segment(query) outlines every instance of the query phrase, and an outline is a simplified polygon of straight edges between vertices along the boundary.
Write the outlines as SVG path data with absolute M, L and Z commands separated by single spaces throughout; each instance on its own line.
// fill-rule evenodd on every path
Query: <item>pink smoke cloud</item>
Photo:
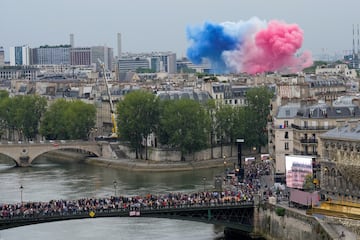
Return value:
M 285 73 L 298 72 L 307 67 L 312 66 L 312 60 L 311 53 L 307 51 L 300 54 L 297 52 L 301 49 L 303 42 L 303 31 L 295 24 L 288 24 L 282 21 L 274 20 L 267 22 L 254 17 L 247 21 L 231 22 L 227 22 L 218 24 L 209 22 L 200 27 L 187 28 L 188 38 L 191 44 L 187 52 L 188 57 L 193 63 L 197 64 L 206 59 L 210 62 L 212 69 L 214 73 L 242 73 L 244 72 L 252 74 L 275 71 Z
M 269 22 L 267 28 L 256 33 L 254 39 L 248 38 L 249 41 L 244 44 L 242 51 L 242 57 L 240 62 L 242 71 L 252 74 L 281 70 L 287 72 L 297 72 L 302 70 L 302 69 L 312 65 L 311 52 L 305 52 L 299 56 L 295 56 L 296 52 L 301 48 L 303 41 L 303 31 L 295 24 L 288 24 L 274 20 Z

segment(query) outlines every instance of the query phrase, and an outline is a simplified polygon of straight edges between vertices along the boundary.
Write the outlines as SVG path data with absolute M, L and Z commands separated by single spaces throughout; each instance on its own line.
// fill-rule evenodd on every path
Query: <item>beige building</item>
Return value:
M 324 196 L 334 199 L 352 201 L 360 201 L 360 125 L 358 120 L 351 120 L 347 121 L 338 121 L 337 127 L 319 136 L 322 147 L 321 168 L 321 180 L 320 182 L 321 190 Z
M 331 106 L 324 103 L 320 103 L 309 106 L 302 107 L 298 104 L 289 104 L 279 107 L 278 112 L 273 118 L 273 122 L 269 125 L 269 152 L 271 157 L 275 159 L 275 173 L 278 175 L 285 175 L 285 155 L 300 155 L 311 156 L 318 160 L 321 155 L 321 144 L 319 140 L 320 135 L 336 127 L 337 121 L 360 120 L 360 107 L 352 103 L 345 101 L 342 105 L 340 100 Z
M 335 127 L 335 121 L 340 120 L 356 119 L 360 118 L 358 111 L 358 98 L 353 96 L 343 97 L 345 94 L 354 94 L 348 91 L 347 86 L 349 79 L 343 76 L 310 75 L 298 74 L 290 74 L 279 76 L 276 80 L 276 99 L 271 103 L 268 129 L 269 133 L 269 151 L 270 155 L 275 161 L 275 170 L 276 174 L 285 176 L 285 156 L 294 154 L 301 155 L 310 155 L 315 157 L 319 157 L 319 150 L 318 135 L 327 131 Z M 341 98 L 341 101 L 337 100 Z
M 327 65 L 317 66 L 316 70 L 315 68 L 315 73 L 316 75 L 323 74 L 327 74 L 331 75 L 338 74 L 344 75 L 346 77 L 352 78 L 356 78 L 357 76 L 356 69 L 349 69 L 347 65 L 345 64 L 338 64 L 334 65 Z
M 292 103 L 280 107 L 276 116 L 274 116 L 272 121 L 269 127 L 269 133 L 268 137 L 269 141 L 269 153 L 272 158 L 276 160 L 275 163 L 275 174 L 280 175 L 285 175 L 285 155 L 293 155 L 293 130 L 292 126 L 295 120 L 296 114 L 300 107 L 300 104 Z

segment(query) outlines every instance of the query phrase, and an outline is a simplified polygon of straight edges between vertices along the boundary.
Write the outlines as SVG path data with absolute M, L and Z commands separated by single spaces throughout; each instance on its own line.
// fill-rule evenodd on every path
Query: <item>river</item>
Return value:
M 34 162 L 32 167 L 24 168 L 16 168 L 10 160 L 0 159 L 0 203 L 12 203 L 24 201 L 48 201 L 54 199 L 75 199 L 87 197 L 107 197 L 115 194 L 120 195 L 144 195 L 148 193 L 183 192 L 201 191 L 212 188 L 214 184 L 214 177 L 222 173 L 223 168 L 217 168 L 178 172 L 161 172 L 157 173 L 143 172 L 136 172 L 102 167 L 79 163 L 73 163 L 66 161 L 56 161 L 50 158 L 42 158 Z M 77 220 L 38 224 L 10 229 L 0 231 L 0 240 L 16 240 L 25 238 L 29 240 L 85 239 L 89 240 L 106 239 L 143 239 L 172 240 L 183 239 L 208 240 L 221 239 L 223 228 L 215 225 L 188 221 L 148 218 L 97 218 L 91 219 Z

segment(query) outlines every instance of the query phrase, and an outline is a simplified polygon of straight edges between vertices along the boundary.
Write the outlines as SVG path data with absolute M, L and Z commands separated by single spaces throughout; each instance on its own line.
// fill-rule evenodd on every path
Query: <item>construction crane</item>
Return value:
M 105 65 L 99 58 L 98 61 L 102 70 L 103 77 L 106 88 L 107 94 L 109 99 L 111 118 L 112 126 L 112 130 L 110 135 L 105 137 L 103 136 L 96 138 L 99 140 L 115 141 L 118 139 L 117 128 L 115 112 L 114 104 L 113 103 L 109 86 L 108 81 L 108 77 Z

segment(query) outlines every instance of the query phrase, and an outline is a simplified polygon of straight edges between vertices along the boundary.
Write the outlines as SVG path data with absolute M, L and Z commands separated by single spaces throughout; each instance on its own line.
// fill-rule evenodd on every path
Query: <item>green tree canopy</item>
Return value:
M 216 112 L 216 119 L 217 123 L 216 132 L 218 137 L 221 138 L 224 143 L 227 143 L 232 142 L 234 136 L 232 135 L 235 121 L 235 108 L 234 108 L 230 105 L 225 104 L 221 104 Z
M 188 99 L 182 99 L 178 100 L 170 100 L 163 102 L 160 123 L 160 128 L 163 133 L 159 135 L 159 141 L 164 144 L 167 144 L 172 147 L 177 148 L 181 151 L 183 161 L 184 154 L 190 154 L 202 149 L 207 146 L 208 135 L 210 128 L 210 121 L 209 116 L 206 112 L 204 107 L 203 107 L 196 101 Z
M 31 139 L 35 138 L 38 133 L 39 121 L 44 113 L 46 109 L 46 99 L 42 97 L 34 95 L 18 96 L 9 99 L 8 94 L 3 92 L 0 95 L 0 114 L 2 133 L 4 133 L 5 129 L 9 130 L 9 134 L 8 139 L 12 141 L 15 137 L 14 134 L 17 134 L 17 139 L 22 140 Z
M 312 175 L 313 174 L 309 174 L 305 176 L 305 179 L 303 185 L 303 189 L 309 191 L 314 190 L 315 188 L 314 179 Z
M 126 95 L 123 101 L 120 101 L 117 105 L 117 113 L 118 131 L 119 135 L 122 140 L 129 141 L 131 147 L 136 153 L 136 158 L 139 158 L 138 153 L 142 154 L 141 152 L 143 145 L 143 140 L 147 138 L 150 133 L 155 132 L 157 126 L 159 122 L 159 100 L 154 94 L 141 90 L 133 91 Z M 147 151 L 146 153 L 146 159 L 147 157 Z M 140 156 L 142 159 L 142 155 Z
M 50 106 L 44 115 L 44 118 L 41 125 L 40 132 L 47 139 L 59 140 L 62 139 L 66 140 L 69 139 L 88 139 L 89 132 L 93 128 L 95 124 L 96 114 L 96 110 L 95 106 L 91 104 L 87 104 L 79 100 L 71 101 L 67 101 L 63 99 L 59 99 Z
M 271 98 L 273 97 L 273 93 L 266 87 L 257 87 L 249 90 L 246 94 L 247 104 L 245 116 L 246 116 L 245 121 L 245 136 L 246 134 L 245 144 L 249 147 L 256 147 L 259 153 L 261 151 L 261 147 L 266 145 L 268 140 L 267 135 L 267 126 L 268 116 L 270 112 L 269 106 Z

